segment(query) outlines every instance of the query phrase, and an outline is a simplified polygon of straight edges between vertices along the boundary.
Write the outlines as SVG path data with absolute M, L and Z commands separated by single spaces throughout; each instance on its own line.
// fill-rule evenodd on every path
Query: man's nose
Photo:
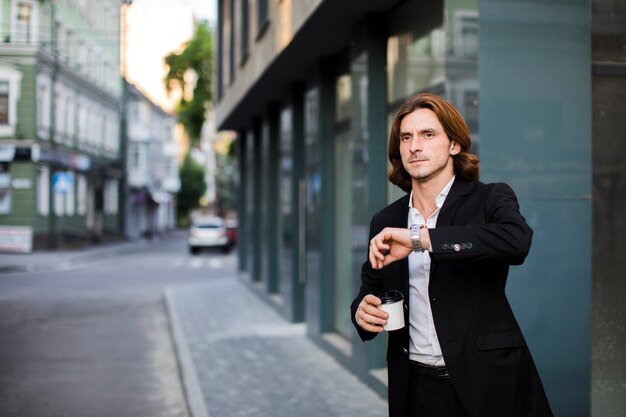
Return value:
M 411 139 L 409 146 L 411 152 L 413 153 L 418 151 L 421 150 L 422 146 L 422 143 L 419 137 L 417 136 L 413 136 Z

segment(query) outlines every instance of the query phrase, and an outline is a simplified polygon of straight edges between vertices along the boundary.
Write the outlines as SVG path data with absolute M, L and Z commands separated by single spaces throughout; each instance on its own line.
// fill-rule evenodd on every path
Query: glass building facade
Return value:
M 492 0 L 442 0 L 430 2 L 390 1 L 375 7 L 318 0 L 305 17 L 293 14 L 291 21 L 270 1 L 264 35 L 248 39 L 248 60 L 227 71 L 235 79 L 216 79 L 221 93 L 217 106 L 219 127 L 237 130 L 241 166 L 239 267 L 242 279 L 290 320 L 305 323 L 309 336 L 367 383 L 385 395 L 385 336 L 363 345 L 352 327 L 349 306 L 360 285 L 360 270 L 367 253 L 369 222 L 374 213 L 404 194 L 386 181 L 388 127 L 397 107 L 410 95 L 427 90 L 444 96 L 460 110 L 471 129 L 474 152 L 480 157 L 482 182 L 506 181 L 517 192 L 522 212 L 535 232 L 532 249 L 524 265 L 512 268 L 506 290 L 539 369 L 555 415 L 580 416 L 624 415 L 626 394 L 625 263 L 621 254 L 626 241 L 626 223 L 621 215 L 626 198 L 625 122 L 626 84 L 626 11 L 620 2 L 583 0 L 503 2 Z M 295 31 L 253 77 L 248 68 L 270 51 L 272 36 L 281 31 L 284 21 Z M 219 40 L 257 32 L 239 29 L 240 22 L 218 26 Z M 218 45 L 219 69 L 227 64 L 228 51 Z M 245 7 L 245 13 L 255 13 L 254 7 Z

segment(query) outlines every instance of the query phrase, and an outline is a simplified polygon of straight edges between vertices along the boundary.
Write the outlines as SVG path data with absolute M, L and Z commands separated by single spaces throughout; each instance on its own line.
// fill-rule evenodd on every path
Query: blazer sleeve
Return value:
M 514 265 L 522 264 L 530 249 L 533 232 L 519 211 L 519 205 L 514 192 L 509 186 L 503 183 L 492 184 L 484 205 L 484 216 L 482 220 L 473 224 L 444 226 L 429 229 L 432 251 L 430 255 L 432 260 L 438 262 L 457 262 L 478 261 L 498 262 Z
M 358 294 L 351 304 L 351 319 L 359 335 L 363 341 L 371 340 L 379 334 L 375 332 L 369 332 L 361 328 L 356 322 L 355 316 L 358 308 L 358 306 L 364 297 L 369 294 L 378 294 L 382 292 L 382 284 L 380 274 L 380 270 L 374 270 L 371 265 L 368 257 L 364 263 L 363 262 L 361 273 L 361 285 Z M 383 227 L 377 226 L 377 216 L 374 216 L 370 223 L 369 242 Z

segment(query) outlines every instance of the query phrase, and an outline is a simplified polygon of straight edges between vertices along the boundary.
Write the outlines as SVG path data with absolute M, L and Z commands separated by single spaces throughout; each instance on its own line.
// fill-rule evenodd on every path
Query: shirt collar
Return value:
M 438 195 L 436 199 L 436 206 L 437 208 L 441 208 L 452 186 L 455 179 L 455 175 L 451 179 Z M 409 198 L 409 204 L 408 202 L 409 209 L 413 209 L 412 203 L 412 199 L 413 191 L 411 191 Z

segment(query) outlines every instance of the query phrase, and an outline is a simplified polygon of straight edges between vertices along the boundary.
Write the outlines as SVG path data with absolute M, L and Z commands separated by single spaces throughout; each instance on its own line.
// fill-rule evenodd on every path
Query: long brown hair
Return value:
M 469 180 L 475 181 L 479 179 L 480 162 L 477 156 L 471 153 L 471 138 L 468 126 L 459 112 L 453 105 L 441 97 L 430 93 L 420 93 L 411 97 L 401 105 L 396 114 L 392 123 L 389 139 L 389 146 L 388 155 L 391 166 L 388 173 L 388 180 L 408 193 L 412 187 L 411 177 L 405 169 L 403 165 L 400 153 L 400 129 L 403 118 L 417 109 L 429 109 L 435 113 L 449 139 L 459 144 L 462 149 L 457 155 L 453 155 L 453 168 L 456 175 Z

